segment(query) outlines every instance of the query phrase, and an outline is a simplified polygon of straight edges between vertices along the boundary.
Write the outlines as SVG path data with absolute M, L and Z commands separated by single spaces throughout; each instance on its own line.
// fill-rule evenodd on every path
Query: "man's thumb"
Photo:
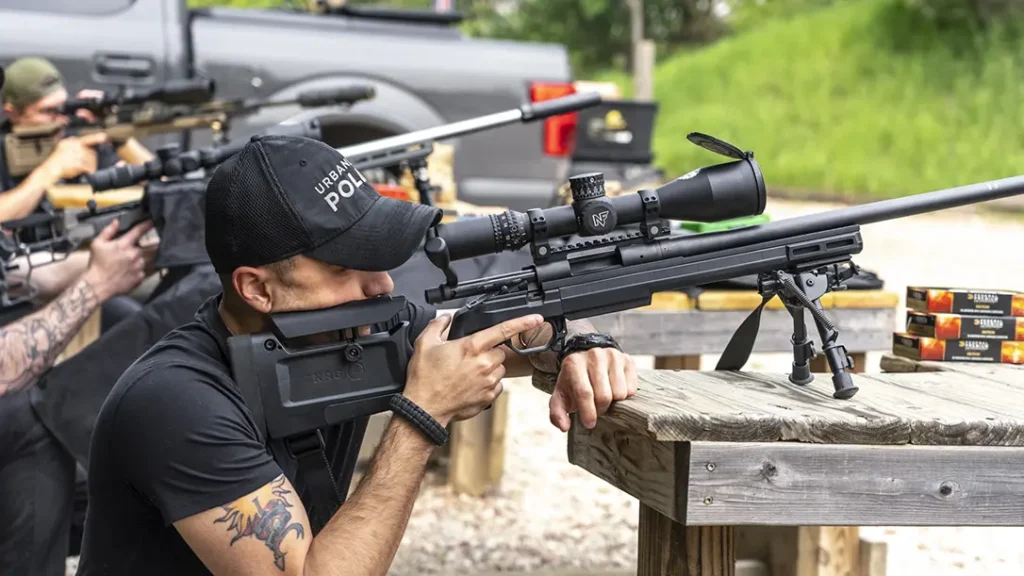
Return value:
M 433 341 L 445 341 L 446 337 L 445 332 L 450 325 L 452 316 L 449 314 L 444 314 L 437 317 L 430 322 L 424 330 L 423 334 Z

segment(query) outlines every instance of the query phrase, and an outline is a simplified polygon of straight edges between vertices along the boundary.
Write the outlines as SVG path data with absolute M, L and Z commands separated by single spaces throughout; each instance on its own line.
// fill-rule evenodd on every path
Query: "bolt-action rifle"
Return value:
M 60 138 L 103 131 L 116 146 L 133 138 L 205 128 L 212 130 L 216 144 L 226 145 L 231 121 L 270 107 L 296 105 L 307 108 L 335 105 L 348 106 L 362 100 L 374 98 L 375 89 L 367 84 L 303 92 L 294 98 L 281 100 L 245 99 L 214 101 L 196 103 L 200 91 L 196 87 L 183 85 L 182 89 L 168 94 L 166 89 L 161 93 L 165 99 L 190 101 L 185 105 L 167 105 L 166 101 L 142 107 L 129 106 L 118 108 L 116 95 L 112 96 L 107 104 L 95 105 L 110 113 L 101 116 L 96 123 L 84 124 L 77 119 L 70 125 L 57 124 L 33 127 L 16 127 L 5 139 L 9 172 L 16 177 L 23 176 L 31 172 L 51 154 Z M 79 100 L 72 104 L 77 107 L 89 106 L 87 101 Z M 137 103 L 138 97 L 131 101 Z
M 817 353 L 805 327 L 805 314 L 810 314 L 832 373 L 835 399 L 850 399 L 857 391 L 849 372 L 854 367 L 834 324 L 821 307 L 820 297 L 838 289 L 859 271 L 851 258 L 862 251 L 861 225 L 1024 194 L 1024 175 L 717 232 L 672 236 L 669 220 L 711 222 L 761 214 L 766 206 L 766 182 L 752 153 L 700 133 L 689 134 L 690 141 L 728 157 L 732 161 L 697 169 L 657 188 L 611 198 L 605 196 L 601 173 L 572 176 L 572 205 L 477 217 L 437 225 L 428 232 L 423 251 L 433 264 L 445 273 L 445 284 L 426 290 L 426 300 L 434 305 L 460 298 L 471 298 L 453 317 L 448 338 L 459 338 L 516 317 L 540 313 L 552 327 L 552 338 L 545 344 L 522 350 L 505 343 L 521 355 L 563 348 L 567 322 L 650 305 L 652 295 L 756 273 L 762 302 L 740 326 L 724 351 L 717 370 L 739 370 L 746 364 L 756 339 L 761 311 L 770 298 L 778 295 L 793 318 L 793 361 L 790 381 L 804 386 L 812 381 L 809 362 Z M 309 435 L 329 425 L 350 424 L 387 409 L 391 396 L 403 391 L 409 347 L 403 297 L 386 296 L 321 310 L 271 314 L 269 331 L 228 339 L 234 374 L 266 437 L 287 443 L 296 454 L 309 453 Z M 534 263 L 515 272 L 461 281 L 451 267 L 453 261 L 528 247 Z M 302 345 L 306 336 L 335 333 L 337 340 L 332 344 Z M 370 326 L 370 335 L 359 336 L 360 326 Z
M 62 260 L 70 253 L 93 238 L 112 221 L 118 220 L 117 236 L 123 234 L 139 223 L 152 219 L 154 215 L 148 185 L 140 199 L 106 207 L 98 207 L 95 199 L 90 199 L 84 209 L 59 209 L 51 213 L 42 213 L 0 223 L 0 228 L 10 233 L 15 246 L 14 253 L 24 255 L 40 252 L 51 252 L 53 257 L 35 267 Z M 278 124 L 265 129 L 260 133 L 299 136 L 322 140 L 321 126 L 318 119 L 311 119 L 300 123 Z M 222 161 L 230 155 L 218 151 L 218 146 L 204 149 L 208 156 L 217 156 Z M 233 144 L 223 147 L 226 152 L 237 151 L 238 144 Z M 169 193 L 173 191 L 165 186 L 169 183 L 160 181 L 161 190 Z

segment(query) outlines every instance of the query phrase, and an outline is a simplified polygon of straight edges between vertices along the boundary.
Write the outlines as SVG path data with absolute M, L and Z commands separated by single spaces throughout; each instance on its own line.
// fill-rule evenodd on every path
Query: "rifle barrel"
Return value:
M 799 216 L 727 231 L 685 236 L 658 243 L 663 257 L 692 256 L 780 239 L 786 237 L 817 232 L 854 225 L 863 225 L 1019 195 L 1024 193 L 1024 176 L 1016 176 L 978 183 L 863 204 L 814 214 Z
M 518 122 L 526 123 L 534 120 L 572 112 L 599 104 L 602 100 L 600 94 L 593 92 L 572 95 L 532 104 L 525 104 L 521 107 L 468 119 L 453 123 L 337 149 L 343 155 L 347 158 L 383 152 L 393 148 L 402 148 L 426 142 L 432 142 L 470 134 Z

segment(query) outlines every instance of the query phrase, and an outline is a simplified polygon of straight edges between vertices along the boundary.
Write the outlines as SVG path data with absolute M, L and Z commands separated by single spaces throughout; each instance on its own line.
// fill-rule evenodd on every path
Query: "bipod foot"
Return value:
M 833 397 L 839 399 L 849 399 L 858 391 L 848 371 L 853 369 L 853 361 L 842 344 L 838 343 L 839 333 L 821 308 L 820 298 L 830 290 L 843 288 L 843 282 L 855 274 L 857 269 L 851 262 L 849 267 L 844 269 L 837 266 L 830 266 L 817 270 L 795 274 L 779 272 L 761 278 L 761 291 L 777 292 L 793 318 L 794 331 L 791 341 L 795 353 L 789 380 L 795 384 L 804 385 L 814 380 L 808 362 L 817 355 L 812 342 L 808 336 L 804 319 L 804 309 L 811 313 L 823 344 L 822 348 L 832 372 L 832 379 L 835 390 Z

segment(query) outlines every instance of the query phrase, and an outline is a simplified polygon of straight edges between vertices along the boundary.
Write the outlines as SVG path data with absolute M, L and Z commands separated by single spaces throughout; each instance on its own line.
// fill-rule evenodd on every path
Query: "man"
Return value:
M 389 293 L 393 286 L 387 271 L 398 267 L 417 251 L 427 229 L 441 218 L 438 209 L 380 196 L 344 158 L 329 146 L 307 138 L 256 137 L 214 172 L 207 190 L 206 247 L 222 282 L 222 293 L 204 302 L 191 322 L 162 339 L 123 374 L 106 400 L 97 419 L 90 452 L 89 506 L 78 573 L 83 576 L 106 574 L 385 574 L 399 545 L 434 445 L 427 432 L 397 408 L 362 482 L 318 534 L 314 537 L 292 465 L 273 460 L 231 375 L 226 341 L 230 336 L 264 331 L 271 312 L 320 309 Z M 400 316 L 409 322 L 412 347 L 403 397 L 437 427 L 478 414 L 502 392 L 502 377 L 529 375 L 533 362 L 558 365 L 550 353 L 527 359 L 498 345 L 512 337 L 529 346 L 549 337 L 538 316 L 518 318 L 461 339 L 447 340 L 448 315 L 411 303 Z M 583 424 L 591 428 L 610 403 L 636 394 L 636 370 L 631 358 L 595 338 L 564 358 L 549 409 L 552 423 L 565 432 L 572 412 L 579 412 Z M 586 323 L 572 323 L 573 334 L 591 330 Z
M 8 135 L 17 127 L 25 128 L 68 123 L 69 118 L 57 112 L 69 98 L 62 76 L 52 63 L 42 58 L 29 57 L 16 60 L 6 70 L 6 81 L 0 93 L 5 119 L 0 124 L 0 222 L 21 218 L 38 212 L 52 212 L 54 208 L 46 194 L 47 189 L 63 180 L 69 180 L 118 163 L 123 158 L 133 163 L 142 163 L 154 157 L 133 137 L 116 152 L 104 133 L 65 137 L 59 140 L 53 152 L 26 176 L 16 176 L 8 169 L 12 160 L 4 143 Z M 88 253 L 78 250 L 65 260 L 36 269 L 33 275 L 43 301 L 47 301 L 63 291 L 82 274 L 88 261 Z M 77 98 L 100 98 L 103 92 L 84 89 L 77 94 Z M 96 120 L 89 111 L 79 110 L 78 115 L 88 120 Z M 125 304 L 124 300 L 114 299 L 106 307 Z M 41 255 L 46 262 L 49 257 Z
M 0 574 L 62 575 L 68 548 L 75 474 L 74 461 L 39 421 L 29 405 L 31 385 L 50 368 L 88 317 L 106 300 L 135 289 L 144 277 L 153 253 L 137 246 L 137 241 L 153 224 L 141 224 L 115 240 L 116 221 L 104 229 L 91 243 L 87 270 L 65 291 L 41 310 L 0 327 L 0 483 Z

